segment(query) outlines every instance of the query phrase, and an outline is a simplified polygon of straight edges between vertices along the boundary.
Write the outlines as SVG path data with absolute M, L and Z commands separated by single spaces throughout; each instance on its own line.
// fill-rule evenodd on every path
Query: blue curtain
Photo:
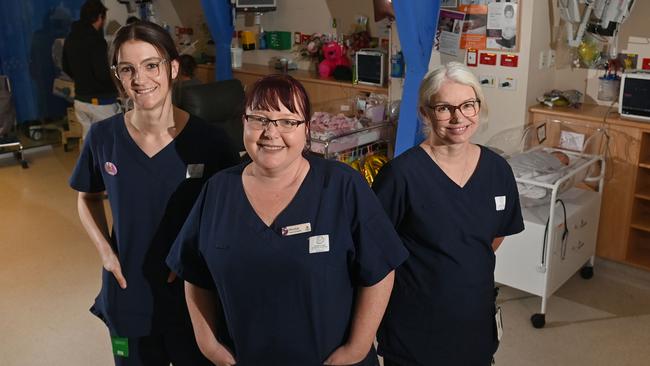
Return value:
M 36 0 L 8 1 L 2 0 L 0 4 L 0 70 L 10 78 L 18 122 L 48 118 L 58 118 L 65 115 L 65 109 L 68 104 L 65 100 L 52 94 L 52 82 L 59 72 L 53 62 L 51 52 L 52 45 L 55 39 L 64 37 L 68 34 L 72 21 L 78 19 L 80 7 L 85 0 Z
M 393 0 L 393 5 L 402 51 L 407 65 L 398 125 L 395 148 L 395 157 L 411 147 L 421 142 L 420 123 L 417 112 L 418 87 L 427 71 L 429 61 L 431 54 L 440 4 L 440 0 Z
M 211 33 L 212 38 L 215 43 L 215 51 L 216 55 L 215 68 L 215 80 L 225 80 L 232 79 L 232 73 L 230 55 L 230 48 L 232 36 L 234 29 L 232 15 L 232 8 L 230 4 L 230 0 L 201 0 L 202 5 L 205 18 Z

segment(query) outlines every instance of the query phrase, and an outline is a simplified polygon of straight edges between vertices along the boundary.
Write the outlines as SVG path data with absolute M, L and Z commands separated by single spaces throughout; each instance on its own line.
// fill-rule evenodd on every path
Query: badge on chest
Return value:
M 285 236 L 290 236 L 304 233 L 311 232 L 311 224 L 309 223 L 304 223 L 302 224 L 292 225 L 284 227 L 281 230 L 282 235 Z
M 329 244 L 329 235 L 318 235 L 309 237 L 309 253 L 311 254 L 325 252 L 329 252 L 330 249 Z
M 204 164 L 188 164 L 187 166 L 186 175 L 186 179 L 189 178 L 202 178 L 204 173 Z

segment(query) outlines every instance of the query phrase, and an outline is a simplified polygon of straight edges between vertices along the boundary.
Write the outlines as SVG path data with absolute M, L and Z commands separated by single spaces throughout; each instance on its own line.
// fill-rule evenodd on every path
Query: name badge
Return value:
M 289 236 L 304 233 L 311 232 L 311 227 L 310 223 L 302 223 L 304 224 L 300 224 L 283 227 L 281 230 L 281 232 L 283 236 Z
M 204 173 L 204 164 L 187 164 L 186 178 L 202 178 Z
M 329 252 L 329 235 L 320 235 L 314 236 L 309 237 L 309 253 L 312 254 L 314 253 Z
M 496 207 L 496 211 L 501 211 L 505 209 L 506 201 L 506 196 L 495 196 L 494 198 Z
M 497 309 L 495 313 L 495 320 L 497 332 L 497 341 L 501 341 L 503 334 L 503 327 L 502 320 L 501 307 L 497 307 Z

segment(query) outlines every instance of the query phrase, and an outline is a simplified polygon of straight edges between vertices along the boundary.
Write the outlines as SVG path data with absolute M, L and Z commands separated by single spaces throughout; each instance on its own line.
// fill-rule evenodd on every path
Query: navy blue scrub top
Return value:
M 473 174 L 462 188 L 450 179 L 419 145 L 410 149 L 386 165 L 376 177 L 373 187 L 410 254 L 409 258 L 396 272 L 395 285 L 388 308 L 378 335 L 380 354 L 400 365 L 489 365 L 496 346 L 494 335 L 494 278 L 495 256 L 491 245 L 494 238 L 507 236 L 520 232 L 524 228 L 516 183 L 511 169 L 505 160 L 482 145 L 479 161 Z
M 238 365 L 321 365 L 330 354 L 347 340 L 351 323 L 357 286 L 373 286 L 406 259 L 408 255 L 376 197 L 358 172 L 341 163 L 308 156 L 310 169 L 295 196 L 270 227 L 259 218 L 245 196 L 241 175 L 246 164 L 218 173 L 206 185 L 171 251 L 167 261 L 168 265 L 187 281 L 204 288 L 216 288 L 224 311 L 229 335 L 219 335 L 234 351 Z M 309 223 L 310 230 L 292 234 L 292 226 Z M 377 358 L 369 355 L 364 365 L 377 365 Z
M 181 325 L 189 319 L 184 301 L 182 280 L 166 283 L 169 272 L 165 259 L 174 240 L 205 181 L 219 170 L 239 163 L 235 150 L 231 148 L 225 133 L 195 117 L 191 117 L 185 127 L 173 141 L 152 157 L 148 157 L 137 145 L 127 131 L 123 114 L 119 114 L 91 126 L 78 161 L 70 179 L 70 187 L 81 192 L 107 192 L 113 220 L 111 244 L 119 259 L 128 287 L 122 291 L 112 273 L 102 270 L 102 288 L 91 311 L 107 323 L 112 336 L 137 337 L 165 332 L 171 326 Z

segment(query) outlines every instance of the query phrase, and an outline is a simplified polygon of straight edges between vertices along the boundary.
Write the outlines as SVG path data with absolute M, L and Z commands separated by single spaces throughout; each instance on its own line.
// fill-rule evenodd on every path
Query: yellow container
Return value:
M 255 38 L 253 32 L 249 31 L 242 31 L 241 34 L 241 41 L 243 50 L 254 50 L 255 48 Z

